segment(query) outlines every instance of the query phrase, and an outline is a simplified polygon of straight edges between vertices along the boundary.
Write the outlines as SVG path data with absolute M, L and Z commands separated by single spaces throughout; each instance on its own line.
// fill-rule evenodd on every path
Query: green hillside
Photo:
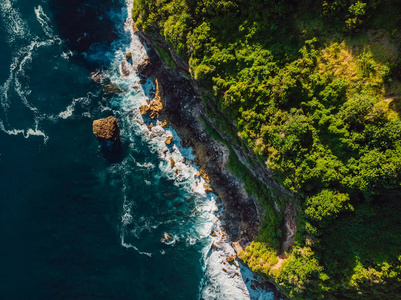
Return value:
M 371 1 L 339 0 L 335 1 L 311 0 L 298 1 L 280 0 L 220 0 L 135 0 L 133 14 L 136 25 L 151 34 L 159 34 L 190 66 L 192 75 L 203 89 L 203 98 L 220 127 L 225 132 L 254 151 L 261 162 L 266 162 L 281 184 L 299 195 L 297 229 L 294 248 L 279 260 L 281 229 L 281 216 L 275 216 L 266 188 L 247 182 L 248 191 L 255 193 L 268 211 L 260 236 L 241 254 L 241 258 L 255 271 L 274 279 L 287 295 L 295 299 L 397 299 L 401 291 L 401 25 L 401 5 L 399 0 L 375 0 Z M 248 173 L 233 156 L 231 163 L 234 171 L 245 179 Z

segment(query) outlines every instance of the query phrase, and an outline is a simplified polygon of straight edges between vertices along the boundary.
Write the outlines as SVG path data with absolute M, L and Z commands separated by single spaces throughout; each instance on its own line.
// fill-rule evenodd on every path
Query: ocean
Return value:
M 146 58 L 146 48 L 132 31 L 131 10 L 133 0 L 70 0 L 0 0 L 0 13 L 0 195 L 0 299 L 273 299 L 273 292 L 255 290 L 251 283 L 254 278 L 250 271 L 238 263 L 227 263 L 226 258 L 235 253 L 220 228 L 219 215 L 224 208 L 217 202 L 217 196 L 204 190 L 202 178 L 194 177 L 199 169 L 183 162 L 194 158 L 191 149 L 181 148 L 179 138 L 173 128 L 162 128 L 158 122 L 150 132 L 138 108 L 153 96 L 154 84 L 150 78 L 143 84 L 138 84 L 139 78 L 133 69 Z M 114 115 L 119 121 L 122 148 L 115 154 L 106 153 L 92 132 L 92 121 Z M 102 86 L 91 81 L 91 73 L 100 70 L 125 92 L 111 97 L 104 95 Z M 120 65 L 128 51 L 133 54 L 130 76 L 121 76 Z M 172 146 L 168 148 L 164 142 L 170 134 L 174 137 Z M 170 165 L 170 157 L 177 163 L 173 169 Z M 217 252 L 211 249 L 212 243 L 219 246 Z M 172 238 L 163 241 L 166 234 Z

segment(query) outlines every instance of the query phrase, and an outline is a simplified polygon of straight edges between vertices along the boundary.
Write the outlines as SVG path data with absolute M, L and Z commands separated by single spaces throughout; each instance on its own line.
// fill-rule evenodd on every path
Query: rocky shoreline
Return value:
M 225 209 L 220 218 L 227 236 L 237 253 L 250 244 L 258 234 L 259 226 L 264 214 L 263 209 L 256 199 L 245 191 L 244 183 L 232 173 L 226 165 L 229 157 L 229 149 L 222 143 L 214 139 L 207 133 L 206 126 L 200 119 L 208 119 L 196 82 L 190 77 L 187 65 L 177 57 L 173 57 L 178 67 L 172 70 L 160 58 L 155 49 L 152 37 L 134 27 L 134 31 L 139 37 L 141 41 L 149 47 L 147 51 L 148 57 L 137 69 L 138 74 L 144 77 L 150 77 L 157 83 L 157 93 L 164 108 L 156 110 L 161 119 L 166 120 L 173 126 L 182 140 L 182 147 L 193 147 L 197 158 L 195 162 L 200 168 L 200 174 L 204 174 L 218 196 L 218 201 L 222 202 Z M 286 298 L 274 283 L 265 282 L 257 284 L 259 289 L 270 289 L 274 294 L 276 299 Z M 152 113 L 150 102 L 150 108 L 141 108 L 142 113 Z

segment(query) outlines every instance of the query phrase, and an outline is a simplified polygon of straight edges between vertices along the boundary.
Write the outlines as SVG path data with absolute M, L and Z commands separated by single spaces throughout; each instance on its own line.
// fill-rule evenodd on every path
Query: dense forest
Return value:
M 241 254 L 241 258 L 255 271 L 275 281 L 287 295 L 295 299 L 394 299 L 400 297 L 401 289 L 401 32 L 401 5 L 399 0 L 303 0 L 135 0 L 133 14 L 135 24 L 147 33 L 163 37 L 171 48 L 190 64 L 191 74 L 202 88 L 202 95 L 211 117 L 215 119 L 221 131 L 231 136 L 246 148 L 252 149 L 260 161 L 267 164 L 279 182 L 297 195 L 297 233 L 292 251 L 288 251 L 283 261 L 279 260 L 282 216 L 269 201 L 269 192 L 250 178 L 233 155 L 231 164 L 234 171 L 245 179 L 249 191 L 255 194 L 267 210 L 266 218 L 258 238 Z M 168 61 L 168 51 L 162 50 L 162 56 Z

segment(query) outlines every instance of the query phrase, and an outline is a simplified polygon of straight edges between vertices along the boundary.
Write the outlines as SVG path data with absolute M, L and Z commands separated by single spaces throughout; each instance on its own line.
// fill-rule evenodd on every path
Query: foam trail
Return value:
M 152 257 L 152 253 L 144 252 L 140 251 L 138 248 L 130 244 L 124 242 L 124 235 L 121 235 L 121 245 L 128 249 L 132 248 L 132 249 L 136 250 L 139 254 L 149 256 L 147 257 Z
M 37 19 L 41 26 L 43 31 L 49 38 L 53 38 L 54 36 L 53 31 L 50 25 L 51 21 L 47 15 L 45 13 L 41 5 L 37 6 L 39 7 L 34 8 L 35 14 Z
M 45 145 L 46 144 L 48 140 L 48 137 L 43 131 L 39 130 L 37 126 L 35 127 L 37 128 L 33 129 L 30 128 L 26 130 L 20 129 L 15 129 L 7 130 L 4 126 L 3 122 L 0 121 L 0 130 L 9 135 L 21 135 L 25 138 L 27 139 L 31 136 L 42 136 L 44 140 Z

